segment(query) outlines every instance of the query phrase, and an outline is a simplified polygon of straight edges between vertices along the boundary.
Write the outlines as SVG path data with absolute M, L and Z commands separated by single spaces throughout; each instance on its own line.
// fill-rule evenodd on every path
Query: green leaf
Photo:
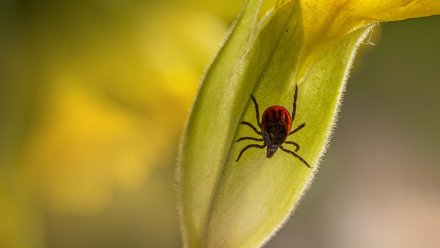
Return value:
M 203 81 L 186 128 L 180 151 L 178 177 L 182 231 L 186 247 L 256 247 L 262 245 L 285 221 L 311 181 L 317 169 L 317 163 L 325 148 L 335 118 L 349 68 L 357 46 L 372 27 L 368 26 L 350 32 L 341 37 L 308 46 L 303 45 L 304 33 L 300 6 L 296 0 L 278 7 L 261 21 L 257 20 L 261 0 L 249 0 L 227 40 L 209 69 Z M 266 158 L 266 150 L 248 149 L 237 163 L 236 161 L 241 149 L 248 144 L 261 142 L 247 141 L 235 142 L 239 137 L 248 136 L 261 138 L 247 126 L 240 125 L 241 120 L 256 124 L 255 111 L 250 95 L 255 95 L 260 107 L 260 115 L 268 106 L 279 105 L 291 110 L 296 84 L 298 88 L 297 112 L 292 129 L 305 122 L 307 126 L 288 138 L 300 144 L 301 148 L 297 153 L 311 165 L 312 169 L 308 168 L 297 158 L 280 150 L 271 158 Z

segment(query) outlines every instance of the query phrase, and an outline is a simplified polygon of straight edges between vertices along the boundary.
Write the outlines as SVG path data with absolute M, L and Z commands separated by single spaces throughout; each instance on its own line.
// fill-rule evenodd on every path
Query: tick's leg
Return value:
M 256 138 L 252 137 L 241 137 L 243 138 L 239 138 L 239 139 L 235 141 L 238 142 L 244 140 L 250 140 L 259 141 L 263 141 L 263 139 Z
M 291 154 L 297 158 L 308 167 L 311 168 L 309 164 L 300 156 L 294 152 L 286 149 L 282 146 L 280 146 L 280 149 L 290 154 Z
M 248 145 L 241 150 L 239 155 L 236 161 L 237 162 L 238 162 L 240 158 L 245 151 L 250 148 L 256 148 L 263 149 L 267 146 L 265 145 L 252 144 Z
M 295 87 L 294 100 L 293 102 L 292 117 L 291 115 L 292 119 L 292 123 L 294 121 L 296 112 L 296 107 L 297 97 L 298 87 L 296 84 Z
M 257 122 L 259 127 L 261 127 L 261 125 L 259 117 L 259 107 L 255 98 L 251 93 L 251 98 L 255 106 L 256 116 Z
M 301 129 L 305 127 L 306 123 L 304 123 L 300 125 L 289 133 L 289 136 L 295 133 Z
M 252 128 L 257 134 L 262 135 L 262 133 L 255 127 L 250 123 L 245 121 L 242 121 L 240 124 L 246 125 Z
M 295 143 L 297 142 L 290 141 L 286 141 L 283 143 L 287 144 L 291 144 L 295 146 L 296 147 L 295 152 L 299 150 L 300 148 L 299 144 Z

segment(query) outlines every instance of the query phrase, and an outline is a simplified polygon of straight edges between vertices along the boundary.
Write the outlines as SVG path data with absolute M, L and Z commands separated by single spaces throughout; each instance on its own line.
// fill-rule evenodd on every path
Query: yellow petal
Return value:
M 440 14 L 440 0 L 300 0 L 301 3 L 306 46 L 312 46 L 332 39 L 341 37 L 348 32 L 371 23 L 387 21 L 393 21 Z M 279 6 L 289 2 L 288 0 L 280 0 L 276 3 Z
M 378 21 L 393 21 L 406 19 L 440 14 L 440 0 L 366 0 L 334 0 L 334 3 L 357 16 L 361 17 L 365 19 L 370 19 Z

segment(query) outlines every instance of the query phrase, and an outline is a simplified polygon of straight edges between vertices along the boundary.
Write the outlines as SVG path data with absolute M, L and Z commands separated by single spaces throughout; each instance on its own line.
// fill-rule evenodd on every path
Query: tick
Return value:
M 267 108 L 263 113 L 261 123 L 259 116 L 259 107 L 255 97 L 251 94 L 251 98 L 255 106 L 256 118 L 259 129 L 249 122 L 243 121 L 240 124 L 248 126 L 256 133 L 263 138 L 245 137 L 240 138 L 235 142 L 239 142 L 245 140 L 249 140 L 263 142 L 263 144 L 249 144 L 241 150 L 236 161 L 238 162 L 244 152 L 250 148 L 256 148 L 263 149 L 267 148 L 267 152 L 266 157 L 269 158 L 273 157 L 278 148 L 287 153 L 292 155 L 301 161 L 305 165 L 310 168 L 311 168 L 307 161 L 302 158 L 301 156 L 296 153 L 300 148 L 298 143 L 291 141 L 286 141 L 287 137 L 292 135 L 305 127 L 306 123 L 303 123 L 291 131 L 293 121 L 295 119 L 298 88 L 296 85 L 294 97 L 292 113 L 290 114 L 288 110 L 281 106 L 272 106 Z M 284 147 L 283 144 L 293 145 L 296 149 L 293 151 L 289 150 Z

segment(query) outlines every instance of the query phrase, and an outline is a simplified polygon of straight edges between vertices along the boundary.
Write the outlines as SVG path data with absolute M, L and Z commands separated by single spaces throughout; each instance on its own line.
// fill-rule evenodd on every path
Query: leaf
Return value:
M 317 169 L 317 163 L 325 148 L 341 97 L 347 75 L 356 47 L 372 27 L 365 26 L 334 39 L 323 41 L 318 45 L 311 48 L 303 43 L 304 33 L 300 5 L 295 1 L 282 4 L 260 22 L 256 19 L 261 1 L 250 0 L 223 47 L 207 72 L 200 89 L 189 120 L 181 146 L 178 175 L 180 206 L 184 242 L 186 247 L 255 247 L 263 244 L 286 219 L 311 181 Z M 305 122 L 307 126 L 290 138 L 302 146 L 298 152 L 314 169 L 309 168 L 292 155 L 279 151 L 269 160 L 264 150 L 249 149 L 237 163 L 237 157 L 241 149 L 252 142 L 235 142 L 239 137 L 248 136 L 258 137 L 249 127 L 240 125 L 241 120 L 256 123 L 254 106 L 249 95 L 254 94 L 260 106 L 260 112 L 271 105 L 281 105 L 291 110 L 296 84 L 299 88 L 297 114 L 293 128 Z

